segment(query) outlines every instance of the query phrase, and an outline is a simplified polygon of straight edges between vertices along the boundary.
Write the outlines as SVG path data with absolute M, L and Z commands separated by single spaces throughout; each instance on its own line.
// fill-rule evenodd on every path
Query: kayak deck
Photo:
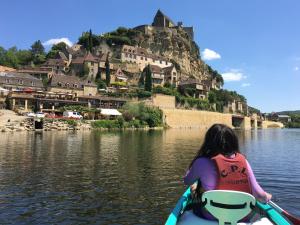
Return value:
M 191 195 L 190 188 L 188 188 L 178 201 L 175 207 L 169 216 L 165 224 L 166 225 L 192 225 L 196 224 L 201 225 L 218 225 L 218 221 L 212 221 L 201 218 L 193 214 L 192 210 L 187 210 L 188 206 L 191 202 Z M 264 215 L 259 218 L 251 223 L 238 223 L 238 225 L 269 225 L 273 224 L 278 225 L 293 225 L 288 220 L 279 213 L 271 206 L 267 204 L 263 204 L 257 201 L 256 206 Z

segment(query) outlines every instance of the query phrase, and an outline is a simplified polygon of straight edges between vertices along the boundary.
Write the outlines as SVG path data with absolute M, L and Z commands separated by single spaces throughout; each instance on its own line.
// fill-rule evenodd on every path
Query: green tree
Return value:
M 51 49 L 47 54 L 46 58 L 48 59 L 49 58 L 56 58 L 59 52 L 64 52 L 62 53 L 67 54 L 67 46 L 65 42 L 60 42 L 58 43 L 53 45 Z
M 210 91 L 208 95 L 209 104 L 210 103 L 216 103 L 217 101 L 217 97 L 215 92 L 211 91 Z
M 97 88 L 100 89 L 106 89 L 106 84 L 103 80 L 99 79 L 101 80 L 96 80 Z
M 16 55 L 17 55 L 17 48 L 15 47 L 13 47 L 9 49 L 6 52 L 5 58 L 4 60 L 4 64 L 2 64 L 9 67 L 18 68 L 18 59 Z
M 34 56 L 39 54 L 41 55 L 45 55 L 45 49 L 40 40 L 38 40 L 34 42 L 31 47 L 31 51 Z
M 92 33 L 91 29 L 89 32 L 84 32 L 80 38 L 79 37 L 78 44 L 81 44 L 86 50 L 91 51 L 92 47 L 94 46 L 94 47 L 99 45 L 101 41 L 101 39 L 96 35 L 92 34 Z
M 80 74 L 80 77 L 84 77 L 89 75 L 89 68 L 87 64 L 84 64 L 83 68 Z
M 6 50 L 2 47 L 0 45 L 0 65 L 4 65 L 6 56 Z
M 144 72 L 145 69 L 141 72 L 140 77 L 138 83 L 138 84 L 140 87 L 144 87 L 145 79 L 145 70 Z
M 149 64 L 148 66 L 146 66 L 144 70 L 145 74 L 145 84 L 144 88 L 146 92 L 147 91 L 151 92 L 152 90 L 152 72 Z
M 31 51 L 27 50 L 19 50 L 16 54 L 17 60 L 19 65 L 26 65 L 31 64 L 29 63 L 33 60 L 33 56 Z
M 34 65 L 35 64 L 40 64 L 44 63 L 46 59 L 44 46 L 42 44 L 40 40 L 37 40 L 39 41 L 35 41 L 32 45 L 31 48 L 30 52 L 31 51 L 33 58 Z
M 109 86 L 111 78 L 110 75 L 110 65 L 108 57 L 109 57 L 109 54 L 107 54 L 105 65 L 106 79 L 106 85 Z

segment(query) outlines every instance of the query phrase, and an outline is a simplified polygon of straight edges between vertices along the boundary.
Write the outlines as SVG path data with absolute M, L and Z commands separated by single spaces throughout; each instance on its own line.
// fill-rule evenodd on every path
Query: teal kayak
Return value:
M 213 221 L 204 219 L 197 216 L 193 214 L 192 210 L 189 210 L 189 206 L 192 202 L 190 188 L 188 188 L 181 197 L 172 211 L 167 220 L 165 224 L 166 225 L 219 225 L 218 221 Z M 255 205 L 257 210 L 250 223 L 236 223 L 239 225 L 251 225 L 249 224 L 257 225 L 261 225 L 259 224 L 266 225 L 271 224 L 280 225 L 294 225 L 290 222 L 274 208 L 270 205 L 261 203 L 256 201 Z M 225 204 L 219 204 L 223 206 Z M 213 203 L 217 205 L 218 203 Z

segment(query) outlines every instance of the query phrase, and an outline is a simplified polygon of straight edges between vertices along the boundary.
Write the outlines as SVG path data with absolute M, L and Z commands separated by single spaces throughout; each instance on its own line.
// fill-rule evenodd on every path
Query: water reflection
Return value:
M 3 133 L 0 137 L 0 224 L 130 224 L 162 224 L 184 189 L 182 178 L 187 167 L 202 143 L 205 130 L 171 130 L 162 131 L 70 132 L 18 133 Z M 266 190 L 272 193 L 280 200 L 279 204 L 291 212 L 299 215 L 300 206 L 299 202 L 300 166 L 296 159 L 299 157 L 300 131 L 294 130 L 260 130 L 244 132 L 237 131 L 240 140 L 242 153 L 245 153 L 254 170 L 258 180 Z

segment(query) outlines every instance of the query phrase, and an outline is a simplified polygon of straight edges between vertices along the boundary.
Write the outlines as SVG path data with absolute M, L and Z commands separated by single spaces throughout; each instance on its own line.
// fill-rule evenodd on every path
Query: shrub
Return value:
M 107 129 L 116 128 L 122 128 L 117 120 L 97 120 L 99 121 L 95 121 L 91 123 L 92 127 L 95 128 L 109 128 Z

